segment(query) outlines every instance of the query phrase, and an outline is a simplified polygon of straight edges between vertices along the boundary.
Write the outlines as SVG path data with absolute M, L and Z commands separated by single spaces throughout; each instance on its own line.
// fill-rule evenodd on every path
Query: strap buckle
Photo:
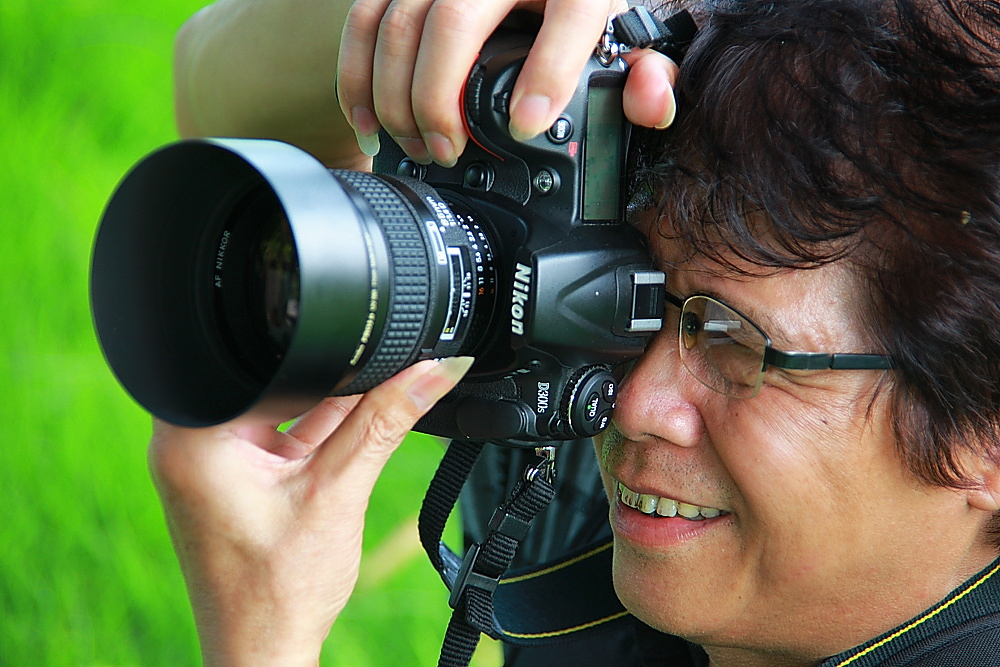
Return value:
M 535 448 L 535 453 L 541 460 L 533 466 L 528 467 L 525 472 L 524 477 L 525 482 L 531 483 L 541 475 L 544 480 L 551 484 L 555 481 L 555 461 L 556 447 L 549 445 Z
M 652 48 L 679 63 L 698 30 L 697 25 L 687 10 L 682 10 L 661 21 L 643 6 L 637 6 L 609 20 L 608 27 L 595 52 L 600 62 L 608 67 L 619 54 L 632 49 Z
M 606 67 L 610 67 L 621 53 L 622 49 L 622 45 L 615 38 L 614 19 L 609 17 L 607 23 L 606 29 L 599 42 L 595 50 L 595 55 L 602 66 Z
M 499 584 L 499 576 L 495 578 L 475 572 L 481 548 L 480 544 L 471 544 L 464 558 L 460 569 L 452 586 L 449 598 L 449 606 L 453 609 L 457 609 L 466 590 L 471 587 L 485 591 L 491 597 Z

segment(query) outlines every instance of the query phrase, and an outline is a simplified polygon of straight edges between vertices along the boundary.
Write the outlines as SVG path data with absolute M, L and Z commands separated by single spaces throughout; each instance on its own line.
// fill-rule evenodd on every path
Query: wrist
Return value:
M 224 574 L 213 577 L 214 585 L 207 585 L 206 576 L 190 577 L 187 581 L 205 667 L 315 667 L 318 663 L 321 650 L 333 620 L 305 600 L 288 595 L 295 585 L 282 585 L 280 581 L 267 583 L 263 573 L 251 571 L 249 577 L 233 577 L 231 573 L 239 568 L 228 568 Z
M 203 664 L 207 667 L 317 667 L 322 646 L 322 638 L 304 636 L 300 633 L 282 630 L 274 625 L 251 622 L 247 619 L 235 625 L 229 623 L 225 628 L 214 622 L 198 622 L 198 632 L 202 650 Z

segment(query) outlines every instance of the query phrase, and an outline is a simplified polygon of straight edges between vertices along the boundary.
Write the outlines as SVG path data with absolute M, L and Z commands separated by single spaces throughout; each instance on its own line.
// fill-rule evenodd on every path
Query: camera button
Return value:
M 487 164 L 477 162 L 468 166 L 464 175 L 464 186 L 476 189 L 488 190 L 492 188 L 493 182 L 495 177 L 494 172 L 491 166 Z
M 557 191 L 560 184 L 557 175 L 551 171 L 543 168 L 538 171 L 532 181 L 535 190 L 542 195 L 548 195 Z
M 400 176 L 423 180 L 426 175 L 426 166 L 419 164 L 410 158 L 404 158 L 397 167 L 396 174 Z
M 560 116 L 552 125 L 548 130 L 546 134 L 550 141 L 556 144 L 562 144 L 569 140 L 573 132 L 573 125 L 571 120 L 565 116 Z
M 615 381 L 608 381 L 604 382 L 602 389 L 603 396 L 605 400 L 613 404 L 615 402 L 617 389 Z
M 592 392 L 585 403 L 584 414 L 585 418 L 589 423 L 597 419 L 602 402 L 600 395 L 596 392 Z
M 602 431 L 607 425 L 614 407 L 614 400 L 609 400 L 607 385 L 614 384 L 614 378 L 606 367 L 593 366 L 582 369 L 570 384 L 561 409 L 562 413 L 568 420 L 569 431 L 577 437 L 591 437 Z

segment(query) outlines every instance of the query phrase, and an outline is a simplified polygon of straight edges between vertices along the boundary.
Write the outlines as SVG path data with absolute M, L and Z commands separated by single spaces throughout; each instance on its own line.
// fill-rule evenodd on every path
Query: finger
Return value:
M 370 489 L 388 458 L 419 419 L 438 400 L 451 390 L 467 372 L 473 361 L 471 357 L 457 357 L 439 361 L 424 361 L 408 368 L 364 395 L 358 404 L 343 421 L 338 429 L 317 449 L 310 464 L 311 470 L 324 477 L 338 478 L 349 474 L 359 490 Z
M 300 417 L 286 430 L 287 434 L 315 448 L 329 437 L 361 399 L 360 395 L 354 396 L 332 397 L 325 399 Z
M 554 0 L 547 5 L 542 26 L 512 92 L 510 106 L 510 130 L 513 137 L 520 141 L 528 140 L 549 128 L 565 107 L 576 89 L 584 64 L 591 55 L 606 26 L 610 6 L 607 0 Z
M 415 66 L 426 15 L 435 0 L 393 0 L 387 8 L 379 27 L 375 51 L 372 79 L 375 111 L 381 123 L 399 146 L 412 158 L 421 163 L 430 163 L 430 157 L 413 115 L 411 96 Z
M 513 7 L 512 0 L 497 3 L 471 2 L 464 0 L 439 0 L 430 7 L 424 26 L 413 79 L 412 111 L 423 141 L 434 161 L 447 167 L 453 166 L 464 149 L 468 138 L 463 123 L 462 94 L 467 78 L 482 45 Z
M 342 111 L 354 129 L 358 139 L 359 148 L 367 155 L 373 156 L 379 151 L 378 132 L 380 126 L 376 116 L 372 90 L 372 81 L 376 40 L 379 26 L 390 0 L 358 0 L 352 6 L 346 17 L 338 58 L 337 87 L 338 98 Z
M 624 56 L 630 67 L 625 87 L 623 103 L 625 114 L 630 121 L 638 125 L 663 129 L 671 124 L 676 114 L 676 105 L 673 90 L 678 74 L 678 65 L 665 56 L 652 50 L 633 51 Z

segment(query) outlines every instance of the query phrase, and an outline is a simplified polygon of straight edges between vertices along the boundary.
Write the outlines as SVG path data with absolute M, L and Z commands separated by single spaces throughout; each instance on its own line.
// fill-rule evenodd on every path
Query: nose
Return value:
M 693 447 L 703 438 L 704 426 L 696 400 L 704 395 L 706 389 L 685 368 L 679 358 L 676 332 L 664 331 L 657 335 L 621 383 L 614 416 L 615 424 L 624 437 L 633 441 L 661 440 L 680 446 Z

